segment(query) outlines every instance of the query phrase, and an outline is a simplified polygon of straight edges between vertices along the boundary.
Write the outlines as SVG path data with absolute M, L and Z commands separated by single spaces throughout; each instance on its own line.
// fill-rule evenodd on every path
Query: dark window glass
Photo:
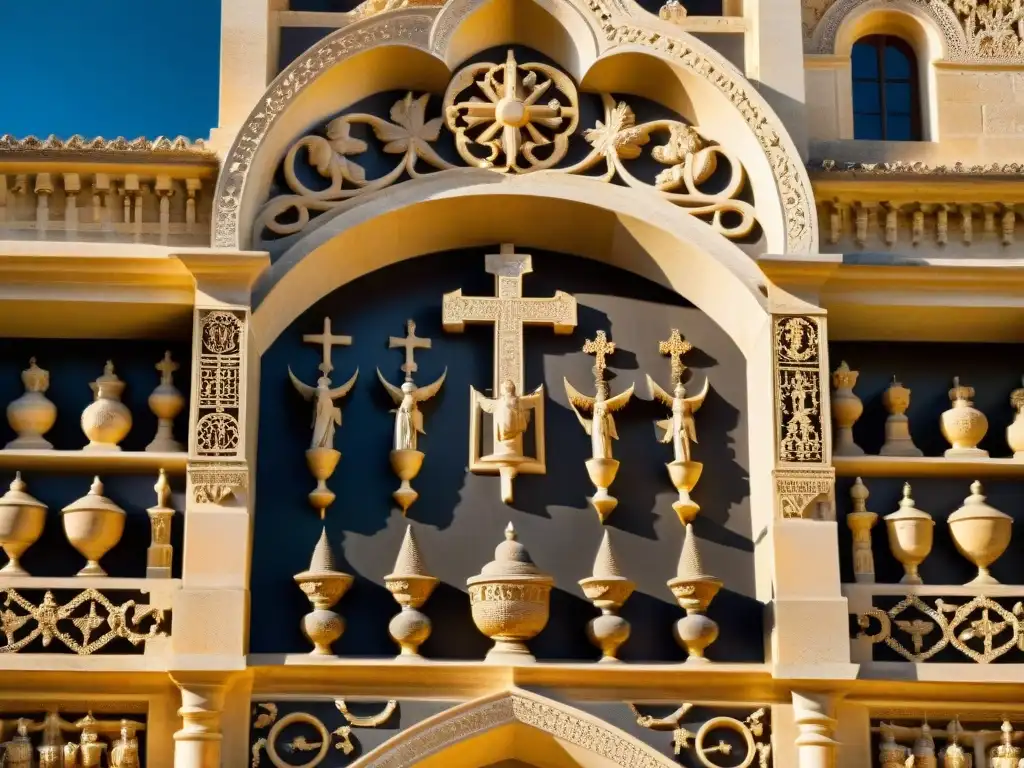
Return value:
M 886 35 L 873 35 L 862 38 L 854 44 L 851 57 L 853 89 L 854 133 L 856 139 L 909 141 L 921 139 L 920 100 L 916 59 L 910 46 L 900 38 Z

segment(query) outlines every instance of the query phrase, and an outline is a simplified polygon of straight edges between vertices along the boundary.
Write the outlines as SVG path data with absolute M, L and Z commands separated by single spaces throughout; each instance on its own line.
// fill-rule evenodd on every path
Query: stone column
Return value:
M 797 736 L 795 740 L 797 751 L 797 768 L 835 768 L 838 744 L 833 737 L 838 722 L 832 717 L 835 704 L 834 695 L 826 693 L 792 692 L 794 720 L 797 727 Z
M 178 712 L 182 721 L 182 728 L 174 733 L 174 768 L 221 768 L 221 714 L 229 681 L 227 673 L 209 672 L 182 672 L 171 675 L 173 680 L 180 690 L 182 704 Z

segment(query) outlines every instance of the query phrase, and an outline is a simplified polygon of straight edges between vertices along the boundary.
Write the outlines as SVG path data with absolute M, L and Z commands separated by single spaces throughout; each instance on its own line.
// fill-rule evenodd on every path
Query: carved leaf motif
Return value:
M 426 108 L 429 100 L 429 94 L 424 94 L 414 100 L 411 92 L 394 104 L 390 110 L 391 124 L 382 121 L 373 123 L 373 129 L 378 139 L 387 143 L 382 150 L 387 153 L 396 154 L 407 152 L 411 143 L 419 152 L 428 151 L 425 143 L 437 140 L 443 120 L 439 117 L 429 121 L 425 121 Z
M 365 170 L 358 164 L 344 157 L 346 155 L 364 153 L 368 148 L 367 143 L 350 135 L 351 124 L 342 116 L 330 122 L 326 128 L 328 143 L 309 142 L 309 160 L 322 176 L 330 177 L 330 167 L 335 163 L 339 166 L 342 174 L 354 181 L 361 183 L 365 181 Z
M 620 101 L 610 113 L 608 125 L 597 120 L 595 128 L 584 130 L 584 138 L 597 150 L 606 154 L 614 153 L 622 159 L 633 160 L 640 156 L 642 146 L 648 143 L 649 137 L 646 132 L 636 126 L 635 114 L 625 102 Z

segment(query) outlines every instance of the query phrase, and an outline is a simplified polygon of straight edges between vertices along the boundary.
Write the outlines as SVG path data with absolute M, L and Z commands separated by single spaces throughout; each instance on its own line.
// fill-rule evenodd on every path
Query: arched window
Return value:
M 902 39 L 888 35 L 871 35 L 858 40 L 852 47 L 854 139 L 905 141 L 922 140 L 921 114 L 916 57 L 911 47 Z

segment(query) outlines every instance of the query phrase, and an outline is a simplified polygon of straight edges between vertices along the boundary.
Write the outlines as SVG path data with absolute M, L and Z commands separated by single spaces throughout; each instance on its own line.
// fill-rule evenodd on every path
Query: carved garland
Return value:
M 311 219 L 311 211 L 325 211 L 346 206 L 354 197 L 388 187 L 406 176 L 415 179 L 425 175 L 418 167 L 421 163 L 441 171 L 456 168 L 437 154 L 431 145 L 439 138 L 442 122 L 454 136 L 458 155 L 469 165 L 509 173 L 545 172 L 563 174 L 584 174 L 604 165 L 604 172 L 593 179 L 608 183 L 616 177 L 632 188 L 652 190 L 696 217 L 705 218 L 716 232 L 732 239 L 747 236 L 755 225 L 755 208 L 739 198 L 747 179 L 739 158 L 719 146 L 709 145 L 697 130 L 677 120 L 658 120 L 637 124 L 632 108 L 602 93 L 604 119 L 582 134 L 592 148 L 587 157 L 567 168 L 554 168 L 567 155 L 570 139 L 577 127 L 579 110 L 577 88 L 567 76 L 552 67 L 537 63 L 518 64 L 510 50 L 505 64 L 479 63 L 466 67 L 454 76 L 443 98 L 443 118 L 425 119 L 430 94 L 416 96 L 411 92 L 391 107 L 390 122 L 369 114 L 347 114 L 333 120 L 326 126 L 326 136 L 307 134 L 292 146 L 284 160 L 284 180 L 291 193 L 272 199 L 259 214 L 255 227 L 257 235 L 265 228 L 281 236 L 303 231 Z M 386 154 L 402 155 L 392 169 L 376 179 L 367 180 L 364 168 L 351 158 L 367 152 L 367 143 L 350 135 L 352 125 L 369 125 Z M 667 133 L 667 141 L 649 150 L 652 159 L 669 167 L 658 174 L 652 186 L 631 174 L 622 161 L 638 159 L 655 133 Z M 325 189 L 312 189 L 299 178 L 298 163 L 304 157 L 329 184 Z M 723 158 L 731 172 L 721 191 L 707 194 L 699 187 L 713 175 Z M 735 214 L 733 222 L 724 221 L 723 214 Z
M 760 99 L 749 92 L 740 75 L 729 67 L 712 61 L 685 41 L 632 25 L 620 25 L 613 22 L 613 11 L 601 0 L 587 0 L 586 10 L 592 14 L 606 39 L 614 44 L 640 44 L 672 59 L 674 63 L 711 82 L 730 100 L 761 144 L 778 187 L 786 223 L 786 251 L 807 253 L 815 243 L 813 197 L 804 168 L 777 128 L 777 122 L 769 117 Z M 218 183 L 213 244 L 219 247 L 239 247 L 240 241 L 237 229 L 240 203 L 248 170 L 264 136 L 290 102 L 324 70 L 357 51 L 385 43 L 404 43 L 426 49 L 433 18 L 429 16 L 411 16 L 398 20 L 385 19 L 359 25 L 358 29 L 327 39 L 291 65 L 279 78 L 260 107 L 252 113 L 235 141 Z M 444 24 L 451 26 L 457 22 L 449 18 Z M 438 37 L 443 38 L 445 30 L 439 28 Z
M 934 608 L 915 595 L 909 595 L 888 611 L 873 608 L 857 616 L 857 623 L 861 630 L 857 638 L 864 638 L 873 644 L 883 643 L 908 661 L 918 663 L 926 661 L 949 645 L 973 661 L 983 664 L 990 663 L 1014 649 L 1024 651 L 1024 606 L 1018 601 L 1010 611 L 986 596 L 979 596 L 962 605 L 953 604 L 937 598 Z M 894 634 L 894 627 L 910 638 L 911 651 Z M 923 614 L 923 618 L 901 618 L 909 608 Z M 880 628 L 874 634 L 868 631 L 872 620 L 877 621 Z M 925 639 L 937 630 L 938 638 L 926 646 Z M 972 648 L 968 642 L 981 640 L 981 649 Z M 953 614 L 948 620 L 946 614 Z
M 84 590 L 63 605 L 57 602 L 52 592 L 46 591 L 42 600 L 37 606 L 12 589 L 1 589 L 5 609 L 0 614 L 0 627 L 6 638 L 6 644 L 0 647 L 0 653 L 18 653 L 39 637 L 46 648 L 55 638 L 77 655 L 89 655 L 99 650 L 115 639 L 122 638 L 136 646 L 158 635 L 167 635 L 164 610 L 130 600 L 117 606 L 95 589 Z M 81 635 L 80 640 L 63 629 L 59 624 L 66 621 L 73 625 Z M 135 631 L 147 618 L 153 620 L 147 631 Z M 29 623 L 34 623 L 26 635 L 16 639 L 16 634 Z M 76 610 L 88 602 L 87 615 L 75 617 Z M 105 624 L 107 628 L 99 637 L 94 637 L 95 632 L 102 629 Z M 12 606 L 22 609 L 25 613 L 16 613 Z M 97 605 L 103 614 L 97 613 Z

